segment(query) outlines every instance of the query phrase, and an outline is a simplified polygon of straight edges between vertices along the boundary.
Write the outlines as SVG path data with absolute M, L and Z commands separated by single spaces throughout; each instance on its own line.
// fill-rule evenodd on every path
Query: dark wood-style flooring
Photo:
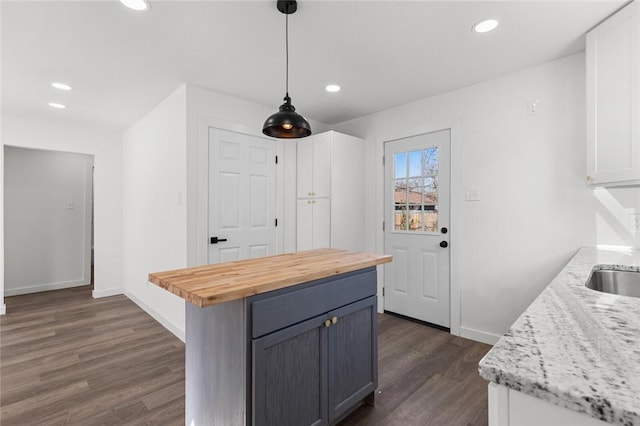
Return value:
M 0 317 L 0 422 L 1 426 L 21 425 L 184 425 L 184 344 L 123 295 L 94 300 L 91 296 L 91 286 L 6 298 L 7 315 Z M 362 406 L 340 425 L 487 425 L 487 384 L 477 375 L 477 363 L 490 346 L 457 337 L 436 329 L 392 316 L 379 316 L 379 383 L 375 407 Z

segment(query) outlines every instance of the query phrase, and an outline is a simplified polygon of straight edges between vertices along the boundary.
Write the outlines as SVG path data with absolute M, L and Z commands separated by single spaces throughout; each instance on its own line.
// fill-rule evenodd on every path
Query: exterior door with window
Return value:
M 450 129 L 385 142 L 385 229 L 384 233 L 385 253 L 393 255 L 393 262 L 385 266 L 385 282 L 384 305 L 386 310 L 444 327 L 450 328 L 450 269 L 449 254 L 450 158 Z
M 218 263 L 259 257 L 276 254 L 276 205 L 275 164 L 276 142 L 270 139 L 217 129 L 209 128 L 209 240 L 208 263 Z

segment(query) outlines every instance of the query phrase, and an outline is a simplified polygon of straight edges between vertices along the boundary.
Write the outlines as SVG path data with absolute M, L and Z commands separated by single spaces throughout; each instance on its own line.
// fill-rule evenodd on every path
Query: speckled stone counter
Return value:
M 588 289 L 585 284 L 593 268 L 610 268 L 640 271 L 640 251 L 619 251 L 582 248 L 482 360 L 479 365 L 480 375 L 487 380 L 575 411 L 584 413 L 610 423 L 622 425 L 640 425 L 640 298 L 613 295 Z

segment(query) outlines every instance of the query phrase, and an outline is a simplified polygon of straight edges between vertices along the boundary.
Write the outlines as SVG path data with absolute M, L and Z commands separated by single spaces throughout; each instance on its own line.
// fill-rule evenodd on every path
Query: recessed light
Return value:
M 144 0 L 120 0 L 121 3 L 127 7 L 134 10 L 139 11 L 144 11 L 150 8 L 150 5 L 148 1 Z
M 334 84 L 330 84 L 326 86 L 325 90 L 329 92 L 337 92 L 341 90 L 341 87 L 338 85 Z
M 72 90 L 72 88 L 70 85 L 63 83 L 58 82 L 55 82 L 51 83 L 51 86 L 57 89 L 68 91 Z
M 65 109 L 66 107 L 65 105 L 58 103 L 50 102 L 48 105 L 53 108 L 60 109 Z
M 478 33 L 484 33 L 489 32 L 493 30 L 497 27 L 499 23 L 497 20 L 493 19 L 487 19 L 489 20 L 485 20 L 478 23 L 473 26 L 473 31 L 477 32 Z

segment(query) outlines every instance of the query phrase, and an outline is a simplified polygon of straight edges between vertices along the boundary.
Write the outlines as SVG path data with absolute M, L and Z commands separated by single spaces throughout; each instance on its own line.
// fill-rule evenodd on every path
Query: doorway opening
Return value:
M 93 155 L 5 146 L 4 151 L 5 170 L 4 193 L 5 244 L 5 297 L 82 286 L 92 286 L 93 244 Z

